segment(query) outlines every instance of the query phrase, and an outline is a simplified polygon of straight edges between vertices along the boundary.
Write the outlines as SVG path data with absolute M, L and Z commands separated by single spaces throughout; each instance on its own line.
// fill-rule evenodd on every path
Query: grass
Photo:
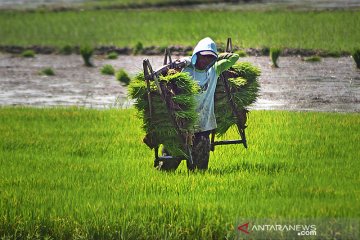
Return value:
M 107 75 L 113 75 L 115 74 L 115 70 L 113 66 L 109 64 L 105 64 L 101 69 L 102 70 L 100 70 L 102 74 Z
M 121 47 L 134 47 L 140 40 L 145 47 L 153 45 L 158 46 L 180 45 L 193 46 L 205 36 L 212 37 L 216 42 L 224 44 L 228 36 L 232 37 L 234 45 L 242 48 L 270 46 L 311 49 L 320 49 L 330 51 L 350 51 L 359 47 L 360 31 L 360 11 L 338 11 L 306 12 L 274 11 L 268 12 L 208 11 L 186 10 L 149 10 L 111 11 L 103 10 L 99 11 L 61 12 L 0 12 L 0 45 L 19 45 L 23 46 L 38 45 L 61 47 L 67 45 L 77 46 L 86 45 L 96 46 L 105 45 L 115 45 Z
M 187 174 L 184 162 L 176 173 L 164 173 L 153 170 L 153 153 L 142 142 L 141 122 L 135 116 L 135 110 L 89 110 L 74 108 L 57 109 L 15 108 L 8 107 L 0 109 L 0 237 L 14 239 L 51 237 L 55 239 L 83 238 L 104 239 L 218 239 L 233 236 L 238 218 L 270 218 L 287 217 L 296 219 L 314 217 L 360 218 L 359 166 L 358 153 L 360 138 L 360 114 L 354 114 L 268 111 L 253 111 L 250 115 L 247 131 L 249 149 L 245 150 L 242 146 L 218 146 L 210 158 L 210 169 L 205 173 Z

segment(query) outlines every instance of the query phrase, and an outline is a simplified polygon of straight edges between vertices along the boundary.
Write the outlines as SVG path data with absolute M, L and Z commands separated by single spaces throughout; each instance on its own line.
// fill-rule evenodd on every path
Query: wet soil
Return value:
M 132 104 L 127 98 L 127 87 L 116 80 L 114 76 L 108 76 L 100 74 L 100 68 L 105 64 L 112 64 L 116 69 L 123 68 L 132 76 L 142 70 L 142 59 L 148 58 L 154 68 L 161 67 L 163 56 L 120 56 L 115 60 L 109 60 L 97 55 L 93 60 L 95 67 L 85 67 L 80 56 L 75 54 L 67 56 L 59 55 L 38 55 L 34 58 L 24 58 L 10 54 L 0 54 L 0 105 L 53 106 L 68 106 L 72 105 L 95 108 L 128 107 Z M 267 109 L 313 111 L 348 112 L 360 112 L 360 70 L 356 69 L 355 64 L 351 57 L 331 58 L 324 58 L 319 62 L 312 63 L 303 61 L 300 57 L 281 57 L 278 61 L 280 68 L 272 68 L 268 57 L 246 57 L 239 60 L 250 62 L 261 69 L 262 73 L 260 78 L 261 90 L 261 96 L 251 109 Z M 56 76 L 47 76 L 39 75 L 39 71 L 50 66 L 55 72 Z

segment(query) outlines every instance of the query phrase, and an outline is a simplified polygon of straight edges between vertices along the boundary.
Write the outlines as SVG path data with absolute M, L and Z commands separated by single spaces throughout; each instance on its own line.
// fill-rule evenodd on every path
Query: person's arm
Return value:
M 227 53 L 222 56 L 221 54 L 219 57 L 220 58 L 224 56 L 224 58 L 216 62 L 215 65 L 216 74 L 219 76 L 221 73 L 227 70 L 234 65 L 239 58 L 239 55 L 234 53 Z

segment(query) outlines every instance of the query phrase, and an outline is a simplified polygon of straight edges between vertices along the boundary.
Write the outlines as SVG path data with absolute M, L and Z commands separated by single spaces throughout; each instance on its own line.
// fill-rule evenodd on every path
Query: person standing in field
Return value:
M 199 169 L 206 170 L 208 167 L 210 152 L 210 138 L 209 138 L 211 131 L 217 127 L 216 123 L 216 119 L 214 111 L 214 96 L 218 78 L 222 72 L 234 65 L 239 58 L 239 54 L 225 53 L 218 55 L 215 42 L 211 38 L 207 37 L 198 42 L 191 57 L 187 57 L 180 60 L 186 61 L 187 65 L 182 71 L 189 73 L 192 78 L 197 82 L 200 88 L 200 92 L 196 97 L 197 104 L 196 109 L 199 115 L 197 124 L 195 126 L 195 135 L 193 141 L 192 155 L 193 159 L 193 164 L 187 162 L 187 166 L 189 170 Z M 165 170 L 175 170 L 179 165 L 181 161 L 163 161 L 161 164 L 161 168 Z

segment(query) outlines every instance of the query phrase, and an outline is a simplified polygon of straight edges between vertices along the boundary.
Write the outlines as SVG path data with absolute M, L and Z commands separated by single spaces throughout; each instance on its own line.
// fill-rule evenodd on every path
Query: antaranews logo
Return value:
M 244 232 L 245 234 L 249 234 L 250 232 L 248 230 L 249 226 L 249 222 L 238 226 L 237 230 L 238 229 L 240 231 Z
M 316 236 L 317 232 L 316 231 L 316 225 L 312 224 L 313 225 L 295 224 L 250 224 L 250 222 L 245 222 L 247 223 L 239 224 L 237 228 L 238 232 L 242 233 L 243 234 L 248 235 L 252 233 L 262 233 L 267 235 L 277 233 L 283 235 L 284 233 L 287 234 L 296 233 L 296 235 L 301 236 Z

